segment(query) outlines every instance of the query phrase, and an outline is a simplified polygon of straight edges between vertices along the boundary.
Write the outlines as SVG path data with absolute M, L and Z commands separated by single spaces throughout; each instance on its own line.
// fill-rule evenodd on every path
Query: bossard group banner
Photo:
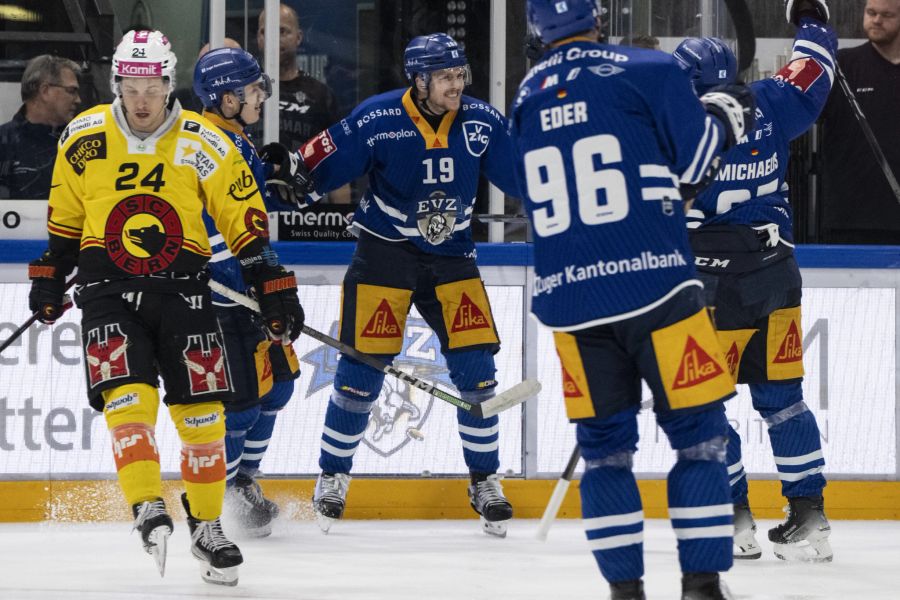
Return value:
M 114 463 L 103 416 L 87 406 L 80 342 L 80 311 L 73 309 L 51 327 L 35 324 L 0 356 L 0 478 L 104 476 L 114 473 Z M 455 407 L 387 375 L 354 464 L 354 474 L 438 475 L 467 473 L 459 439 Z M 279 416 L 271 445 L 261 468 L 268 474 L 318 474 L 318 457 L 325 412 L 338 359 L 338 352 L 304 335 L 294 344 L 303 370 L 291 400 Z M 522 380 L 523 288 L 516 286 L 487 287 L 503 346 L 495 358 L 501 389 Z M 453 392 L 437 338 L 415 309 L 406 321 L 403 348 L 394 365 Z M 301 286 L 300 294 L 308 325 L 336 337 L 340 294 L 340 286 Z M 522 409 L 518 407 L 502 413 L 500 453 L 501 471 L 514 475 L 522 474 Z M 28 284 L 0 284 L 0 340 L 5 340 L 27 317 Z M 166 410 L 161 408 L 157 426 L 157 437 L 164 472 L 178 472 L 179 440 Z M 411 428 L 424 434 L 424 440 L 410 433 Z
M 806 404 L 815 415 L 820 429 L 827 474 L 863 478 L 870 476 L 897 476 L 895 317 L 895 289 L 845 288 L 804 288 L 802 316 L 803 328 L 802 340 L 805 375 L 803 391 Z M 564 467 L 575 442 L 573 427 L 565 423 L 564 406 L 548 398 L 563 396 L 559 364 L 547 360 L 538 376 L 544 387 L 538 429 L 538 472 L 558 472 Z M 747 386 L 738 386 L 740 394 L 726 403 L 728 419 L 741 435 L 744 467 L 751 474 L 776 474 L 765 421 L 753 410 Z M 644 386 L 645 407 L 639 417 L 641 439 L 635 459 L 635 472 L 665 474 L 676 459 L 664 434 L 655 424 L 650 391 Z M 537 344 L 539 357 L 552 353 L 553 341 L 549 331 L 541 330 Z
M 895 289 L 814 288 L 804 290 L 802 341 L 806 374 L 803 386 L 806 403 L 819 421 L 828 475 L 844 477 L 895 477 L 897 472 L 895 318 Z M 113 472 L 113 461 L 103 417 L 86 406 L 80 345 L 79 312 L 75 308 L 53 327 L 36 324 L 0 356 L 0 477 L 39 477 L 106 476 Z M 465 474 L 456 422 L 456 408 L 387 376 L 353 466 L 355 474 L 414 475 Z M 549 331 L 542 330 L 526 349 L 523 338 L 523 289 L 517 286 L 487 286 L 503 346 L 496 359 L 501 390 L 523 379 L 523 353 L 537 352 L 537 376 L 544 390 L 534 403 L 533 440 L 526 441 L 527 451 L 536 457 L 536 473 L 554 477 L 564 467 L 574 444 L 573 426 L 565 420 L 560 369 Z M 334 350 L 304 335 L 294 344 L 303 370 L 290 403 L 281 414 L 263 468 L 268 474 L 316 474 L 324 414 L 339 356 Z M 406 322 L 403 349 L 395 364 L 421 378 L 451 387 L 436 337 L 415 310 Z M 728 417 L 742 436 L 745 468 L 754 475 L 775 473 L 765 424 L 753 409 L 745 385 L 738 396 L 727 403 Z M 649 392 L 645 389 L 646 408 L 640 414 L 641 439 L 634 470 L 647 477 L 666 473 L 675 457 L 663 433 L 655 426 Z M 302 286 L 300 291 L 309 326 L 336 336 L 340 291 L 338 286 Z M 501 414 L 500 470 L 515 476 L 524 473 L 522 409 L 516 408 Z M 5 340 L 27 317 L 27 284 L 0 284 L 0 340 Z M 157 430 L 165 472 L 178 472 L 178 439 L 166 412 L 161 410 Z M 425 440 L 415 439 L 410 429 L 422 431 Z

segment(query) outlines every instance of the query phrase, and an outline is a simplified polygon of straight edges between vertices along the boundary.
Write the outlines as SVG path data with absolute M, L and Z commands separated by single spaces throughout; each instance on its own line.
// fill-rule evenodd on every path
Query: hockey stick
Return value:
M 576 444 L 565 468 L 557 482 L 543 514 L 537 530 L 535 536 L 539 541 L 546 541 L 550 527 L 555 519 L 566 494 L 578 463 L 581 456 L 580 447 Z
M 868 121 L 859 105 L 858 101 L 837 61 L 835 61 L 835 73 L 842 90 L 847 98 L 855 117 L 859 123 L 866 139 L 896 198 L 900 203 L 900 186 L 883 151 L 874 134 Z
M 755 56 L 756 42 L 752 16 L 745 0 L 724 0 L 735 29 L 738 49 L 738 71 L 740 80 L 744 80 L 747 71 L 751 66 Z
M 495 415 L 509 408 L 513 407 L 538 394 L 541 389 L 540 383 L 535 380 L 526 380 L 480 404 L 469 403 L 427 382 L 384 363 L 377 359 L 323 333 L 304 325 L 302 329 L 303 333 L 329 346 L 354 359 L 400 380 L 437 398 L 460 408 L 476 417 L 485 418 Z M 209 284 L 211 290 L 255 312 L 259 312 L 259 305 L 255 300 L 210 279 Z
M 17 329 L 13 332 L 11 336 L 0 345 L 0 354 L 25 332 L 38 318 L 40 314 L 39 312 L 35 312 Z M 67 294 L 63 296 L 63 312 L 72 306 L 72 298 Z M 74 284 L 75 279 L 73 276 L 67 283 L 64 289 L 67 290 Z

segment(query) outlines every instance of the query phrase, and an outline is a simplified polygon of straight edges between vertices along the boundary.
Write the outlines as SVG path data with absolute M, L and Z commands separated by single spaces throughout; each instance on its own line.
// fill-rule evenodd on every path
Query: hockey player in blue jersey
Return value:
M 366 99 L 346 118 L 313 138 L 298 151 L 316 185 L 311 200 L 367 173 L 370 184 L 355 213 L 352 226 L 360 239 L 343 283 L 340 340 L 389 363 L 402 349 L 407 314 L 413 303 L 440 339 L 451 380 L 465 401 L 477 404 L 494 396 L 496 388 L 494 355 L 500 346 L 488 298 L 476 264 L 471 230 L 472 214 L 480 173 L 510 195 L 518 195 L 509 162 L 510 146 L 506 119 L 490 104 L 462 94 L 471 76 L 465 53 L 450 36 L 440 33 L 413 38 L 404 51 L 404 67 L 410 86 Z M 321 441 L 320 468 L 313 501 L 320 525 L 325 532 L 343 514 L 353 457 L 364 434 L 373 405 L 381 390 L 384 374 L 344 355 L 340 357 Z M 472 507 L 480 515 L 484 532 L 504 537 L 513 512 L 496 474 L 499 464 L 499 428 L 497 415 L 483 420 L 458 409 L 458 429 L 471 479 L 468 493 Z M 295 172 L 288 158 L 270 153 L 268 145 L 262 152 L 283 165 L 278 176 Z
M 299 375 L 299 363 L 290 343 L 272 339 L 265 334 L 257 315 L 214 292 L 212 298 L 230 362 L 236 401 L 225 405 L 226 428 L 227 482 L 225 508 L 233 523 L 247 535 L 261 537 L 271 534 L 272 520 L 278 515 L 278 505 L 264 497 L 256 475 L 272 435 L 277 414 L 291 398 L 295 380 Z M 204 115 L 231 139 L 250 167 L 254 179 L 233 182 L 229 193 L 235 201 L 241 201 L 251 190 L 260 189 L 268 210 L 285 209 L 259 182 L 264 182 L 272 169 L 262 163 L 244 128 L 260 120 L 261 106 L 271 93 L 271 84 L 254 57 L 242 49 L 220 48 L 204 54 L 197 62 L 192 87 L 204 106 Z M 204 215 L 213 254 L 209 262 L 212 279 L 245 294 L 246 288 L 241 279 L 241 266 L 228 250 L 212 219 Z
M 682 599 L 691 600 L 731 598 L 718 573 L 732 567 L 732 508 L 724 459 L 728 431 L 723 404 L 735 391 L 705 306 L 686 232 L 681 188 L 699 189 L 713 177 L 716 157 L 752 128 L 753 100 L 746 86 L 733 85 L 696 99 L 689 82 L 672 57 L 656 51 L 600 44 L 599 10 L 592 0 L 528 0 L 528 20 L 549 49 L 521 83 L 510 118 L 516 165 L 534 232 L 534 288 L 531 312 L 551 330 L 562 367 L 563 389 L 569 419 L 576 423 L 576 437 L 586 466 L 580 488 L 585 529 L 590 548 L 616 600 L 643 600 L 643 512 L 632 466 L 638 440 L 637 416 L 641 402 L 641 378 L 653 391 L 656 419 L 678 457 L 668 477 L 668 503 L 682 571 Z
M 688 215 L 691 242 L 728 365 L 735 382 L 749 384 L 753 405 L 766 422 L 783 493 L 790 501 L 787 521 L 768 531 L 777 556 L 786 560 L 830 561 L 833 554 L 827 539 L 830 528 L 823 509 L 824 461 L 816 419 L 802 399 L 801 275 L 793 253 L 792 220 L 785 181 L 790 141 L 804 133 L 816 120 L 827 99 L 833 82 L 837 38 L 828 23 L 828 9 L 825 0 L 798 0 L 786 2 L 787 20 L 798 27 L 790 62 L 772 78 L 750 84 L 757 102 L 757 130 L 723 156 L 723 165 L 713 183 L 696 198 Z M 736 59 L 730 49 L 719 40 L 690 38 L 681 43 L 674 56 L 690 74 L 698 95 L 715 85 L 735 81 Z M 756 527 L 748 503 L 748 486 L 741 459 L 741 439 L 730 427 L 727 462 L 735 508 L 735 558 L 759 558 L 762 552 L 754 536 Z

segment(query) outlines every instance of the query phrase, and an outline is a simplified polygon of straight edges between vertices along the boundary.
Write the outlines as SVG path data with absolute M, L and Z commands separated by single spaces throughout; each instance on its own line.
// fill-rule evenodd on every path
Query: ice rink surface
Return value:
M 68 523 L 0 524 L 0 600 L 188 600 L 214 598 L 324 600 L 595 600 L 608 598 L 608 589 L 588 551 L 579 520 L 557 520 L 545 544 L 532 539 L 538 522 L 531 520 L 513 521 L 507 539 L 490 538 L 481 532 L 477 521 L 345 521 L 337 524 L 324 536 L 312 521 L 280 521 L 269 539 L 238 541 L 245 558 L 237 588 L 209 585 L 201 581 L 197 562 L 190 556 L 188 530 L 184 521 L 177 521 L 170 543 L 166 577 L 160 580 L 152 559 L 141 550 L 138 534 L 129 534 L 129 523 L 72 524 Z M 740 562 L 724 577 L 738 600 L 819 600 L 900 599 L 900 522 L 834 521 L 831 539 L 836 558 L 832 564 L 786 564 L 773 556 L 764 531 L 775 522 L 759 521 L 765 555 L 758 561 Z M 645 531 L 646 590 L 649 600 L 678 600 L 680 588 L 674 535 L 667 520 L 650 520 Z

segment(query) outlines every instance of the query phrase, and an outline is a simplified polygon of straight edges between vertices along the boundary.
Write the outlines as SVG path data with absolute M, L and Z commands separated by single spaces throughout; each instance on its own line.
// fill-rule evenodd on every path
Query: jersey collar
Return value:
M 221 129 L 228 131 L 240 136 L 246 140 L 249 141 L 249 140 L 243 130 L 243 128 L 232 120 L 226 119 L 217 113 L 204 109 L 201 115 Z
M 448 141 L 448 136 L 450 128 L 457 114 L 457 111 L 448 111 L 443 117 L 436 133 L 428 122 L 424 117 L 423 117 L 411 96 L 412 88 L 409 88 L 402 98 L 402 105 L 418 130 L 425 140 L 427 150 L 446 148 L 449 146 Z

